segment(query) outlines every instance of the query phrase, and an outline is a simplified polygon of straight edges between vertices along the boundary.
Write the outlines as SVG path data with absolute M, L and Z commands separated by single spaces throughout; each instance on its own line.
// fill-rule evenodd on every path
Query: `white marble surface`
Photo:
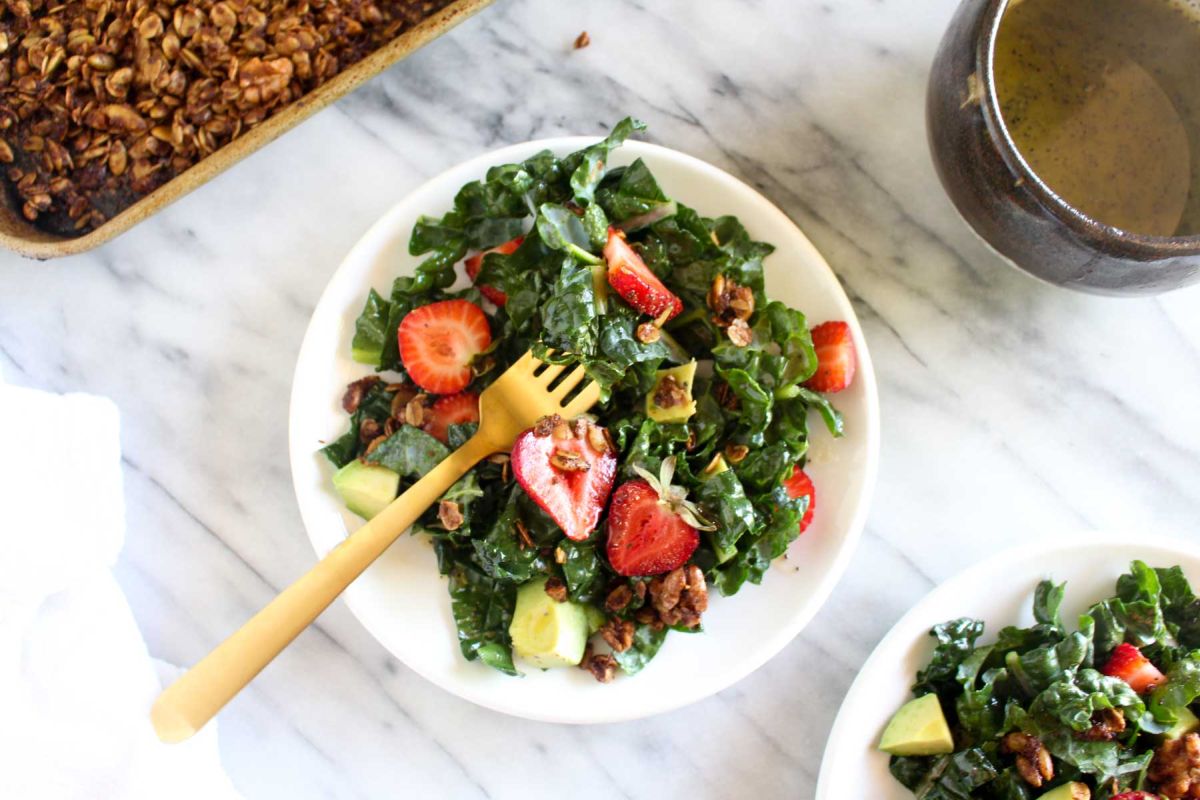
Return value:
M 803 227 L 840 275 L 864 323 L 881 379 L 884 437 L 879 487 L 864 539 L 845 579 L 807 631 L 762 670 L 714 699 L 656 719 L 596 728 L 567 728 L 508 719 L 450 697 L 398 665 L 340 606 L 329 611 L 222 716 L 223 753 L 234 780 L 249 798 L 498 797 L 811 797 L 823 745 L 841 696 L 873 645 L 909 605 L 936 582 L 1004 545 L 1081 529 L 1142 527 L 1183 536 L 1200 536 L 1200 288 L 1146 300 L 1106 300 L 1052 289 L 1012 271 L 984 249 L 957 218 L 934 177 L 924 142 L 923 97 L 927 68 L 955 0 L 503 1 L 152 220 L 95 253 L 44 265 L 0 255 L 0 371 L 17 384 L 110 395 L 122 410 L 130 532 L 118 573 L 154 654 L 179 664 L 192 662 L 311 563 L 286 471 L 286 411 L 292 366 L 308 316 L 332 268 L 368 225 L 408 189 L 447 166 L 499 144 L 564 133 L 593 133 L 629 112 L 649 122 L 651 139 L 705 158 L 758 186 Z M 573 53 L 569 44 L 585 28 L 592 47 Z

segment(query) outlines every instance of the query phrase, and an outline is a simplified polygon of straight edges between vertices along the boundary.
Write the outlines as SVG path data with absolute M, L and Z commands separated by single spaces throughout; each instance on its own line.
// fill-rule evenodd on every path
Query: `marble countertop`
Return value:
M 286 416 L 292 368 L 307 319 L 334 266 L 365 229 L 407 190 L 448 166 L 501 144 L 560 134 L 595 134 L 629 112 L 649 122 L 649 138 L 706 159 L 755 185 L 800 224 L 838 273 L 863 322 L 878 370 L 883 418 L 882 466 L 872 514 L 848 574 L 807 630 L 762 670 L 704 703 L 642 722 L 586 728 L 538 724 L 501 716 L 446 695 L 396 662 L 339 604 L 328 612 L 221 716 L 223 761 L 247 798 L 496 797 L 811 797 L 826 737 L 842 696 L 872 647 L 905 610 L 937 582 L 1004 545 L 1097 528 L 1196 536 L 1200 509 L 1200 287 L 1153 299 L 1107 300 L 1053 289 L 1013 271 L 985 249 L 958 219 L 936 180 L 924 143 L 923 98 L 928 66 L 956 0 L 731 0 L 726 2 L 503 0 L 150 221 L 93 253 L 44 265 L 0 255 L 0 372 L 19 385 L 109 395 L 122 410 L 129 534 L 117 571 L 154 656 L 190 664 L 311 564 L 314 555 L 300 527 L 286 459 Z M 571 42 L 586 28 L 592 46 L 573 52 Z

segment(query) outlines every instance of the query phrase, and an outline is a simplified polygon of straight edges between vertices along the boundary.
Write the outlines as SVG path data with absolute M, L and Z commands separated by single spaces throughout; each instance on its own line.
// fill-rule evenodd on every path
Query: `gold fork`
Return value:
M 583 367 L 577 367 L 552 388 L 550 384 L 565 370 L 563 365 L 546 364 L 527 352 L 483 392 L 480 398 L 480 423 L 475 435 L 340 544 L 203 659 L 159 695 L 150 714 L 158 737 L 165 742 L 182 742 L 201 728 L 275 657 L 468 470 L 488 455 L 510 449 L 517 435 L 546 415 L 559 414 L 568 418 L 582 414 L 598 401 L 600 390 L 594 382 L 583 386 L 568 403 L 565 398 L 586 377 Z

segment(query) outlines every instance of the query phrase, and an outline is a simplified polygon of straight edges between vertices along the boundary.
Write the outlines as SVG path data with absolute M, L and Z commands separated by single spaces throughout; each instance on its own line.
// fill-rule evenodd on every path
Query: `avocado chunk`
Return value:
M 356 459 L 343 467 L 333 476 L 333 485 L 349 510 L 366 519 L 370 519 L 384 509 L 396 498 L 399 488 L 400 474 L 379 465 L 368 464 Z
M 524 583 L 518 590 L 515 608 L 509 631 L 516 654 L 531 664 L 542 669 L 578 665 L 582 659 L 589 634 L 589 616 L 583 605 L 571 601 L 557 602 L 545 592 L 545 578 Z
M 702 480 L 706 480 L 729 470 L 729 466 L 725 460 L 723 454 L 718 453 L 702 471 L 700 476 Z
M 1091 791 L 1086 785 L 1080 782 L 1068 782 L 1057 787 L 1039 796 L 1037 800 L 1090 800 L 1091 796 Z
M 953 739 L 936 694 L 927 694 L 910 701 L 899 709 L 888 724 L 881 738 L 879 749 L 897 756 L 923 756 L 952 753 L 954 749 Z
M 668 369 L 656 371 L 654 384 L 646 398 L 646 413 L 649 418 L 661 423 L 673 423 L 686 422 L 696 411 L 696 401 L 691 397 L 697 363 L 693 360 L 685 364 Z
M 1200 720 L 1196 716 L 1187 706 L 1173 710 L 1177 717 L 1177 720 L 1172 727 L 1162 734 L 1163 738 L 1169 740 L 1176 740 L 1196 730 L 1200 725 Z
M 588 629 L 587 631 L 589 636 L 597 632 L 608 621 L 604 612 L 595 606 L 588 605 L 584 607 L 588 622 Z

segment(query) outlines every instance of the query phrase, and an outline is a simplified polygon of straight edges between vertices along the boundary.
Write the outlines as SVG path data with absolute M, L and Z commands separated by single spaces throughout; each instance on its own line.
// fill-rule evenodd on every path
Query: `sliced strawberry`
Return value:
M 524 241 L 524 236 L 519 236 L 514 239 L 465 259 L 464 264 L 468 276 L 474 283 L 481 269 L 483 258 L 490 253 L 500 253 L 506 255 L 513 253 Z M 504 306 L 508 300 L 504 292 L 494 287 L 482 284 L 479 288 L 485 297 L 497 306 Z
M 799 526 L 802 533 L 812 521 L 815 507 L 815 487 L 810 477 L 802 470 L 800 466 L 796 465 L 791 476 L 783 482 L 783 487 L 791 498 L 796 499 L 803 497 L 808 497 L 808 506 Z
M 511 466 L 515 477 L 527 494 L 552 517 L 569 539 L 579 541 L 587 538 L 595 528 L 611 492 L 617 465 L 616 451 L 606 431 L 583 418 L 568 423 L 555 415 L 541 419 L 534 427 L 518 435 L 511 452 Z
M 436 394 L 454 394 L 465 389 L 472 379 L 472 360 L 491 344 L 491 334 L 487 318 L 479 307 L 469 301 L 457 299 L 432 303 L 412 310 L 402 320 L 398 330 L 398 341 L 401 360 L 413 381 L 424 390 Z
M 854 377 L 857 365 L 857 357 L 850 328 L 847 323 L 840 321 L 831 321 L 820 324 L 811 330 L 812 338 L 818 360 L 817 370 L 805 385 L 815 391 L 825 393 L 839 392 L 849 387 Z
M 622 298 L 638 311 L 656 318 L 665 312 L 668 320 L 679 314 L 683 309 L 682 301 L 662 284 L 659 278 L 653 274 L 641 258 L 626 241 L 622 233 L 610 227 L 608 233 L 608 239 L 603 252 L 607 265 L 607 276 L 609 284 Z
M 1118 645 L 1101 671 L 1108 676 L 1117 678 L 1124 681 L 1139 694 L 1146 692 L 1165 681 L 1165 677 L 1140 651 L 1137 647 L 1127 643 Z
M 448 429 L 452 425 L 479 421 L 479 396 L 472 392 L 461 392 L 461 393 L 440 398 L 425 412 L 424 430 L 444 443 L 448 442 Z
M 1110 800 L 1161 800 L 1160 795 L 1138 790 L 1121 793 L 1113 796 Z
M 642 478 L 623 483 L 615 492 L 608 516 L 606 553 L 612 567 L 617 573 L 628 576 L 647 576 L 670 572 L 686 563 L 698 546 L 700 529 L 714 529 L 700 517 L 696 508 L 687 501 L 684 489 L 670 485 L 675 463 L 674 456 L 664 460 L 659 478 L 635 467 Z

